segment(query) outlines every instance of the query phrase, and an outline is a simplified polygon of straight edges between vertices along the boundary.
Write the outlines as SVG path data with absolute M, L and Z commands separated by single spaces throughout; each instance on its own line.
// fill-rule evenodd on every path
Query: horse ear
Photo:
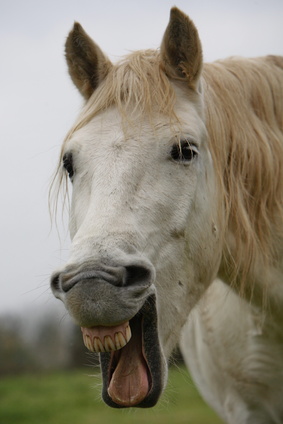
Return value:
M 192 21 L 182 12 L 176 7 L 171 8 L 169 24 L 166 29 L 161 45 L 161 57 L 167 76 L 176 80 L 186 81 L 191 88 L 195 88 L 201 72 L 202 66 L 202 48 L 197 29 Z
M 101 81 L 105 78 L 112 66 L 110 61 L 87 34 L 79 23 L 75 23 L 73 28 L 67 38 L 65 46 L 65 51 L 70 77 L 71 75 L 72 80 L 82 95 L 83 95 L 87 101 Z

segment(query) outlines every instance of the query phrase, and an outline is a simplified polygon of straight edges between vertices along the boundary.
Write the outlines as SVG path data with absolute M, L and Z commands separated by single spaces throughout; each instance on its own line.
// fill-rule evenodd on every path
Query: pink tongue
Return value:
M 119 355 L 118 363 L 111 379 L 108 390 L 108 393 L 112 400 L 118 405 L 130 407 L 138 404 L 147 396 L 149 389 L 149 385 L 146 362 L 142 353 L 142 344 L 140 331 L 137 328 L 132 330 L 132 337 L 129 343 L 119 351 Z

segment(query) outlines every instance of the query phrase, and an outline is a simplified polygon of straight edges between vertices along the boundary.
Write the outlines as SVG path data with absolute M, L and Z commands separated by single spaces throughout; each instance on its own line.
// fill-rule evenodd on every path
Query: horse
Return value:
M 71 245 L 68 262 L 51 276 L 51 286 L 54 296 L 63 302 L 70 315 L 81 328 L 85 345 L 91 352 L 99 352 L 103 384 L 102 399 L 113 408 L 151 407 L 156 404 L 167 382 L 168 359 L 178 343 L 191 375 L 205 400 L 228 424 L 278 424 L 283 422 L 283 293 L 282 276 L 283 230 L 283 57 L 233 58 L 203 64 L 202 48 L 197 29 L 189 17 L 174 6 L 159 49 L 133 52 L 114 65 L 77 22 L 67 37 L 65 52 L 70 76 L 85 101 L 79 116 L 63 142 L 54 184 L 65 192 L 71 179 L 70 227 Z

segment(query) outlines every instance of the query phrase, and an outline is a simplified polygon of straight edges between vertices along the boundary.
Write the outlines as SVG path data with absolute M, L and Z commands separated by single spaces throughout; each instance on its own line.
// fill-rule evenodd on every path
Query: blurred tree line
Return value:
M 45 372 L 58 369 L 64 369 L 80 367 L 87 365 L 97 365 L 98 361 L 97 355 L 88 352 L 84 345 L 80 328 L 67 319 L 62 318 L 52 311 L 46 311 L 39 316 L 30 312 L 23 315 L 4 315 L 0 316 L 0 375 L 17 374 L 27 372 Z

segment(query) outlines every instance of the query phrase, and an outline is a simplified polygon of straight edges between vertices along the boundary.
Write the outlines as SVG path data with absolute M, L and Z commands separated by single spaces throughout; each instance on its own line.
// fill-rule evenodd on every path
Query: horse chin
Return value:
M 129 324 L 131 329 L 132 337 L 124 347 L 118 350 L 110 352 L 100 353 L 100 358 L 103 380 L 103 387 L 102 396 L 105 403 L 114 408 L 141 407 L 145 408 L 154 406 L 157 402 L 163 389 L 167 366 L 160 346 L 158 334 L 157 320 L 156 301 L 155 296 L 150 296 L 136 316 L 130 320 Z

